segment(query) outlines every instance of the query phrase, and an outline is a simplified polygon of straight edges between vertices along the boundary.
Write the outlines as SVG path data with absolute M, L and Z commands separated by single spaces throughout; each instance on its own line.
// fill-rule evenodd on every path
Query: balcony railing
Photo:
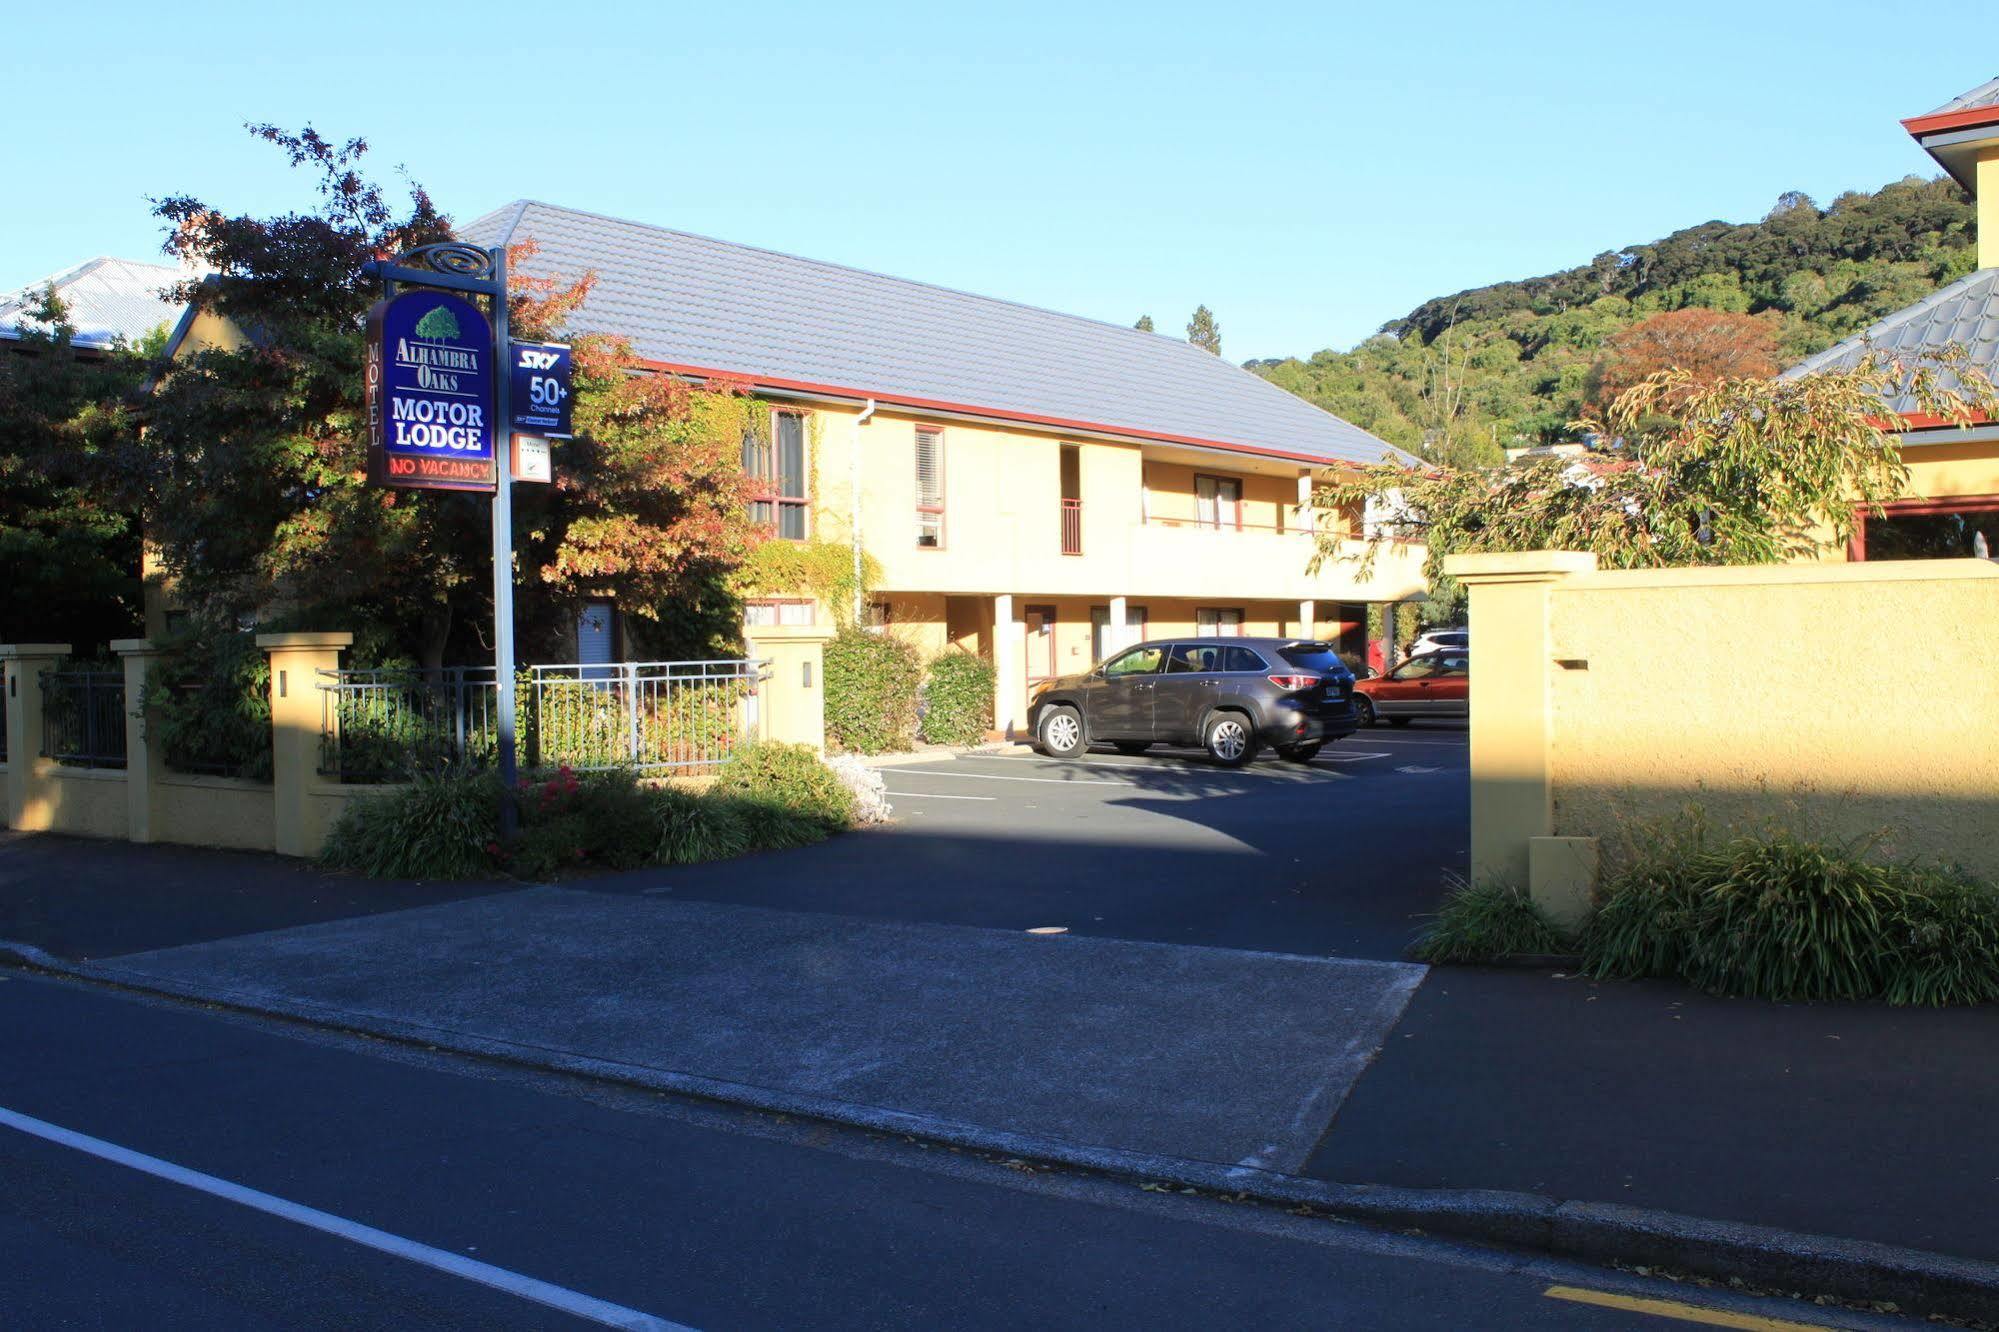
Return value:
M 1082 501 L 1078 499 L 1061 499 L 1061 549 L 1064 556 L 1079 556 L 1083 553 L 1082 538 Z

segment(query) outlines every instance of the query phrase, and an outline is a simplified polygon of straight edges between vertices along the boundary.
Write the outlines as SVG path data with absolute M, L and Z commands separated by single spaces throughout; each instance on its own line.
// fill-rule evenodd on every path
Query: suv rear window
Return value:
M 1298 644 L 1279 648 L 1279 654 L 1287 663 L 1298 668 L 1323 673 L 1337 673 L 1348 669 L 1333 648 L 1325 644 Z

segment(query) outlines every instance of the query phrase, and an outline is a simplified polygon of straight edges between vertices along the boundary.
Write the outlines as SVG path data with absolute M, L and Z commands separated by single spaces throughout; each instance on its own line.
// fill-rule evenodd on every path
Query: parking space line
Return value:
M 924 793 L 897 791 L 884 791 L 885 795 L 896 798 L 934 799 L 972 801 L 994 801 L 998 797 L 988 796 L 964 795 L 940 793 Z
M 1070 785 L 1132 786 L 1132 782 L 1079 778 L 1046 778 L 1022 777 L 977 773 L 965 773 L 935 770 L 917 770 L 913 768 L 902 771 L 904 776 L 939 777 L 954 777 L 960 779 Z
M 0 1107 L 0 1124 L 37 1138 L 195 1190 L 421 1266 L 477 1283 L 602 1326 L 651 1332 L 693 1332 L 685 1326 L 428 1245 L 216 1177 Z
M 1316 763 L 1342 763 L 1363 761 L 1391 757 L 1389 752 L 1363 752 L 1341 751 L 1334 753 L 1323 753 L 1312 761 Z

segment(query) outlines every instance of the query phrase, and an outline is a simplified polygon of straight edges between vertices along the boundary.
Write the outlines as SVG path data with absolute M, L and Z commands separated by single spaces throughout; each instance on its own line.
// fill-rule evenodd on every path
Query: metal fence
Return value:
M 122 670 L 71 670 L 50 670 L 41 673 L 43 720 L 41 755 L 68 766 L 123 769 L 126 765 L 125 679 Z
M 528 666 L 516 679 L 518 759 L 524 768 L 632 768 L 643 771 L 699 772 L 723 763 L 755 726 L 758 687 L 768 672 L 759 660 Z M 488 767 L 497 756 L 497 692 L 493 667 L 434 670 L 347 670 L 322 672 L 322 774 L 350 782 L 383 782 L 450 765 Z

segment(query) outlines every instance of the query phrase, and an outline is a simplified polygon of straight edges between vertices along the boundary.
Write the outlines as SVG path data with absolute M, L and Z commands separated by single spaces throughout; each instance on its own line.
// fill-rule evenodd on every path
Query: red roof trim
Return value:
M 697 378 L 742 381 L 754 386 L 818 393 L 927 410 L 954 412 L 1001 421 L 1049 426 L 1061 429 L 1083 430 L 1155 442 L 1172 443 L 1306 463 L 1314 466 L 1365 465 L 1360 463 L 1231 442 L 1145 430 L 1140 428 L 1033 414 L 885 392 L 659 361 L 641 357 L 637 363 L 645 368 Z
M 1904 119 L 1901 123 L 1907 132 L 1916 137 L 1948 130 L 1966 128 L 1990 123 L 1999 125 L 1999 104 L 1989 104 L 1948 112 L 1937 113 Z
M 1917 412 L 1907 412 L 1898 414 L 1904 426 L 1911 429 L 1927 429 L 1949 427 L 1971 426 L 1989 422 L 1982 412 L 1971 411 L 1962 418 L 1937 416 L 1933 414 Z M 1884 421 L 1880 425 L 1887 429 L 1888 423 Z

